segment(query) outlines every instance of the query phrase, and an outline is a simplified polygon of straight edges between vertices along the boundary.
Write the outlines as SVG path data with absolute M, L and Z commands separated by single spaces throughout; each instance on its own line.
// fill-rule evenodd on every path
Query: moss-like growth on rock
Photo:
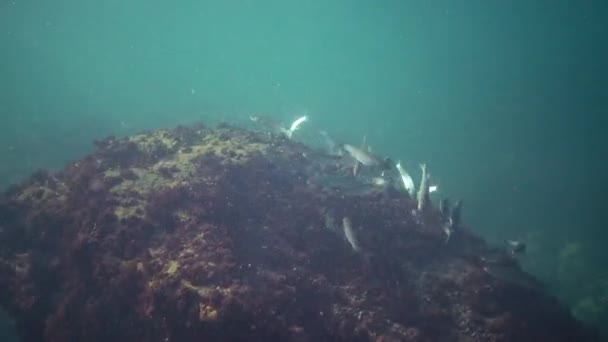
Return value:
M 376 191 L 372 185 L 352 176 L 348 162 L 281 137 L 224 126 L 212 129 L 198 125 L 97 141 L 97 151 L 52 176 L 41 171 L 0 198 L 0 303 L 10 312 L 24 341 L 209 341 L 590 341 L 595 339 L 553 299 L 544 294 L 508 254 L 491 248 L 464 228 L 455 233 L 446 246 L 439 213 L 432 208 L 418 213 L 415 201 L 398 192 Z M 342 231 L 342 217 L 349 217 L 359 246 L 355 252 Z

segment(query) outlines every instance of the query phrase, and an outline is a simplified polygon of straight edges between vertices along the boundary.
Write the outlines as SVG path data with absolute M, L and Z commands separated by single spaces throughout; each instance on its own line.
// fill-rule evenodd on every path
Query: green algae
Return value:
M 172 276 L 176 274 L 180 267 L 180 265 L 178 261 L 174 260 L 170 260 L 168 263 L 165 273 L 170 276 Z
M 160 130 L 151 133 L 141 134 L 136 135 L 129 137 L 128 141 L 133 143 L 137 146 L 139 150 L 147 154 L 153 154 L 158 152 L 161 150 L 171 150 L 175 149 L 178 145 L 178 141 L 166 130 Z
M 145 214 L 145 210 L 143 204 L 140 203 L 135 205 L 120 205 L 115 207 L 114 212 L 116 218 L 120 221 L 125 220 L 129 218 L 143 218 Z
M 198 158 L 211 154 L 218 158 L 222 164 L 241 164 L 247 162 L 254 154 L 267 152 L 269 145 L 260 143 L 251 143 L 245 137 L 237 136 L 230 139 L 223 138 L 222 133 L 214 131 L 203 138 L 200 143 L 179 149 L 175 148 L 178 142 L 165 132 L 156 133 L 148 135 L 142 134 L 130 138 L 130 142 L 136 142 L 140 150 L 149 153 L 153 146 L 163 146 L 173 151 L 151 165 L 142 167 L 134 167 L 127 169 L 136 175 L 136 179 L 124 179 L 109 190 L 114 194 L 119 195 L 132 192 L 144 195 L 154 191 L 177 187 L 196 180 L 196 172 L 198 165 L 194 162 Z M 104 170 L 104 176 L 107 178 L 120 176 L 120 170 L 114 169 Z

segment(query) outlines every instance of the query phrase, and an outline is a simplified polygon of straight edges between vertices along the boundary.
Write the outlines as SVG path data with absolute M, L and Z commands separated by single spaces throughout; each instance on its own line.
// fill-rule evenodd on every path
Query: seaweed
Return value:
M 154 341 L 220 340 L 225 341 L 413 341 L 449 340 L 472 341 L 594 341 L 598 336 L 575 320 L 562 305 L 538 288 L 516 279 L 530 279 L 506 251 L 496 251 L 462 226 L 446 246 L 440 210 L 430 205 L 419 213 L 415 200 L 399 192 L 372 191 L 374 186 L 352 177 L 351 170 L 338 159 L 283 137 L 221 125 L 212 129 L 199 124 L 98 141 L 94 152 L 55 174 L 42 171 L 0 196 L 0 304 L 12 315 L 23 340 Z M 361 251 L 354 251 L 334 223 L 345 217 L 350 217 Z

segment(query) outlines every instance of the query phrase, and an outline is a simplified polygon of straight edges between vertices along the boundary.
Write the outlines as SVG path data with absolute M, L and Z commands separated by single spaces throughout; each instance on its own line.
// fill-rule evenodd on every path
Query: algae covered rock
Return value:
M 11 314 L 24 341 L 504 341 L 590 341 L 596 339 L 527 275 L 507 253 L 490 247 L 463 228 L 446 245 L 439 214 L 433 207 L 421 213 L 406 193 L 379 190 L 352 175 L 346 161 L 282 137 L 223 125 L 212 129 L 199 125 L 96 141 L 97 151 L 53 174 L 41 171 L 0 197 L 0 304 Z M 347 240 L 342 223 L 344 218 L 353 223 Z M 356 251 L 348 241 L 357 239 Z

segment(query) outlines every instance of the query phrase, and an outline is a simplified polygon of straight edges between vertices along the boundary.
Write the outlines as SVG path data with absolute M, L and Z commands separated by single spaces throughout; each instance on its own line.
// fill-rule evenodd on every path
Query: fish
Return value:
M 520 254 L 524 254 L 526 251 L 526 245 L 524 242 L 517 240 L 507 240 L 506 242 L 509 247 L 511 255 Z
M 355 176 L 355 178 L 358 174 L 362 164 L 360 162 L 356 161 L 355 162 L 353 166 L 353 176 Z
M 354 146 L 349 144 L 341 144 L 341 148 L 351 156 L 355 160 L 355 164 L 353 166 L 353 173 L 356 177 L 361 166 L 379 166 L 386 170 L 390 169 L 393 163 L 390 158 L 381 159 L 376 156 L 370 152 L 371 148 L 366 144 L 366 136 L 363 137 L 363 142 L 360 148 Z
M 450 203 L 450 199 L 448 198 L 443 198 L 439 203 L 439 209 L 441 217 L 441 220 L 444 224 L 448 222 L 451 214 Z
M 354 234 L 354 232 L 352 228 L 352 224 L 350 218 L 346 217 L 343 218 L 343 223 L 344 235 L 346 239 L 349 243 L 355 252 L 359 252 L 360 250 L 359 244 Z
M 423 163 L 424 164 L 420 164 L 421 172 L 422 170 L 422 175 L 420 185 L 417 196 L 418 206 L 418 211 L 423 211 L 426 207 L 429 200 L 429 176 L 427 170 L 427 165 Z
M 415 186 L 413 180 L 409 174 L 402 166 L 400 160 L 396 165 L 396 167 L 399 173 L 405 189 L 411 197 L 414 196 L 415 190 Z
M 438 180 L 434 180 L 432 175 L 430 173 L 429 176 L 429 194 L 430 194 L 441 191 L 440 190 L 440 183 Z
M 443 224 L 442 228 L 446 236 L 444 242 L 446 245 L 449 241 L 451 236 L 454 231 L 451 225 L 452 224 L 446 223 L 448 224 Z
M 449 241 L 451 236 L 454 231 L 454 222 L 452 216 L 452 208 L 450 208 L 450 202 L 449 198 L 444 198 L 439 203 L 439 208 L 442 226 L 442 228 L 446 236 L 445 241 L 446 245 Z
M 367 151 L 363 149 L 353 146 L 349 144 L 343 144 L 342 149 L 348 153 L 357 162 L 365 166 L 380 166 L 384 169 L 389 169 L 393 163 L 390 158 L 381 159 Z
M 454 206 L 450 209 L 449 202 L 447 198 L 440 201 L 439 208 L 441 214 L 442 224 L 442 228 L 446 234 L 446 238 L 445 243 L 448 243 L 452 234 L 460 228 L 461 214 L 462 204 L 462 200 L 458 200 Z
M 365 166 L 375 166 L 383 164 L 380 159 L 368 152 L 363 149 L 353 146 L 349 144 L 343 144 L 342 148 L 352 157 L 358 162 Z
M 462 200 L 458 200 L 452 208 L 450 212 L 450 225 L 451 225 L 453 229 L 457 229 L 460 227 L 461 221 L 461 214 L 463 202 Z
M 371 178 L 371 182 L 373 185 L 383 187 L 388 185 L 389 184 L 387 180 L 383 177 L 381 176 L 377 176 L 379 177 L 375 177 Z
M 308 118 L 307 114 L 296 119 L 291 125 L 289 129 L 285 131 L 286 135 L 290 138 L 291 138 L 293 134 L 299 127 L 302 123 L 308 120 Z
M 360 169 L 363 164 L 355 158 L 355 161 L 353 167 L 353 176 L 357 176 Z M 362 141 L 361 148 L 360 146 L 361 151 L 366 151 L 371 154 L 369 145 L 367 145 L 367 135 L 364 135 Z

